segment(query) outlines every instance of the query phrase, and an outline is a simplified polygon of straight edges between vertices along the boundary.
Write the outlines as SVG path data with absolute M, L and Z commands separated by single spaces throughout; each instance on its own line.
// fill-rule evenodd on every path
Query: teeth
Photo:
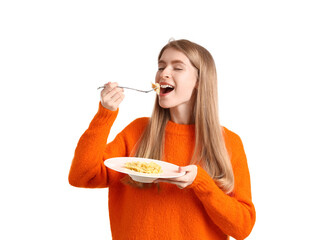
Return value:
M 161 88 L 175 88 L 173 86 L 167 85 L 160 85 Z

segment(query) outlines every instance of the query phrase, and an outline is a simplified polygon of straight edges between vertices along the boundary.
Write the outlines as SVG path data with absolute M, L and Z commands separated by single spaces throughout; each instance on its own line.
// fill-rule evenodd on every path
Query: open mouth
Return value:
M 169 93 L 174 90 L 174 87 L 170 85 L 160 85 L 160 92 L 161 94 L 165 94 Z

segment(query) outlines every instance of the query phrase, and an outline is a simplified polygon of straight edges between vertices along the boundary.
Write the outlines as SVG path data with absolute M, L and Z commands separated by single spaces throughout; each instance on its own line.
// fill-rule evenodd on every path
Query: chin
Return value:
M 171 107 L 163 104 L 159 104 L 160 107 L 166 109 L 172 108 Z
M 172 104 L 167 103 L 164 101 L 160 101 L 159 99 L 159 105 L 161 108 L 168 109 L 172 107 L 173 107 Z

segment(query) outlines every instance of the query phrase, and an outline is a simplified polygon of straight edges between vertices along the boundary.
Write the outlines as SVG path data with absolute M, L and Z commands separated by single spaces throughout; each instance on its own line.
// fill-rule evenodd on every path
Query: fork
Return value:
M 144 91 L 146 90 L 141 90 L 133 88 L 121 86 L 117 86 L 117 87 L 127 89 L 133 90 L 145 93 L 148 93 L 158 88 L 159 87 L 151 88 L 153 89 L 149 90 Z M 102 88 L 105 88 L 105 86 L 101 86 L 96 89 L 98 90 Z

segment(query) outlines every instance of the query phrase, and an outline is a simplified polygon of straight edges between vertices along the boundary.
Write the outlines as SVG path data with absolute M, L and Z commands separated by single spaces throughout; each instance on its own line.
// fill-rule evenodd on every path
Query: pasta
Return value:
M 160 87 L 159 83 L 154 83 L 156 84 L 152 83 L 152 87 L 159 96 L 160 91 Z
M 161 166 L 154 162 L 147 162 L 134 161 L 130 162 L 126 162 L 125 164 L 125 168 L 136 171 L 137 172 L 151 174 L 159 174 L 163 172 Z

